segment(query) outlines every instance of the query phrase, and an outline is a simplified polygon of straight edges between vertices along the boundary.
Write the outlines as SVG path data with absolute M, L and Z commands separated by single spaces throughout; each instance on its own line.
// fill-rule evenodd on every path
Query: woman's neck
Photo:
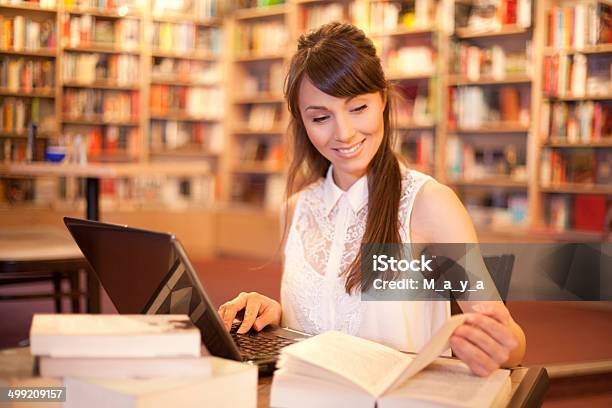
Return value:
M 351 173 L 338 171 L 335 166 L 332 171 L 333 180 L 336 185 L 343 191 L 348 191 L 353 184 L 363 176 L 367 173 L 365 171 L 358 173 Z

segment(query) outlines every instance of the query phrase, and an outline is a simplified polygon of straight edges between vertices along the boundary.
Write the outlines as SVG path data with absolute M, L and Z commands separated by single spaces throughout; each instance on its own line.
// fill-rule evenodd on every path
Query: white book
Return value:
M 30 328 L 30 340 L 31 354 L 39 356 L 66 357 L 158 357 L 199 356 L 201 344 L 200 332 L 193 324 L 187 315 L 98 315 L 76 314 L 35 314 Z
M 338 406 L 390 408 L 408 406 L 427 406 L 486 407 L 503 405 L 510 398 L 510 384 L 509 371 L 499 369 L 488 377 L 478 377 L 472 374 L 467 366 L 459 361 L 437 357 L 448 348 L 448 340 L 455 328 L 464 322 L 467 315 L 454 315 L 432 338 L 417 355 L 412 356 L 374 342 L 335 331 L 327 332 L 287 347 L 283 350 L 274 376 L 271 394 L 271 407 L 334 407 Z
M 212 370 L 209 357 L 143 358 L 61 358 L 44 356 L 39 358 L 39 370 L 41 376 L 54 378 L 75 377 L 122 378 L 182 377 L 191 376 L 205 377 L 210 375 Z
M 79 407 L 98 408 L 137 408 L 178 407 L 185 408 L 218 407 L 253 407 L 257 406 L 257 368 L 251 365 L 218 358 L 211 356 L 212 370 L 212 376 L 173 378 L 129 379 L 66 378 L 64 382 L 66 389 L 66 397 L 65 408 Z

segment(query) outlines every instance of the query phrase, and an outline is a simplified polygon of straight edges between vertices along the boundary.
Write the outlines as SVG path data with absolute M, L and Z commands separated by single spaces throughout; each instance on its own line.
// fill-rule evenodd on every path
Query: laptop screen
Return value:
M 120 226 L 64 217 L 65 223 L 86 258 L 120 314 L 187 314 L 200 330 L 203 341 L 211 355 L 237 360 L 241 360 L 240 353 L 229 335 L 207 296 L 181 245 L 172 235 Z

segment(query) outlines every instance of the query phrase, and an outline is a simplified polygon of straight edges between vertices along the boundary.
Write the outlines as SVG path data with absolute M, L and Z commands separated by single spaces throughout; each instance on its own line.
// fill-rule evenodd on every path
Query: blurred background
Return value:
M 78 256 L 63 228 L 62 217 L 68 215 L 175 233 L 185 246 L 217 305 L 243 291 L 258 291 L 278 299 L 281 273 L 279 208 L 284 197 L 288 114 L 282 93 L 285 72 L 299 35 L 328 21 L 348 21 L 363 29 L 377 46 L 387 77 L 398 90 L 397 113 L 398 152 L 415 168 L 453 187 L 468 209 L 482 242 L 605 242 L 612 218 L 612 2 L 589 0 L 416 0 L 408 1 L 350 0 L 0 0 L 0 347 L 15 346 L 26 337 L 33 312 L 115 310 L 103 291 L 98 302 L 79 264 L 63 262 Z M 612 402 L 612 308 L 605 302 L 511 302 L 509 307 L 528 335 L 527 364 L 543 364 L 560 373 L 549 394 L 550 406 L 596 405 L 609 406 Z

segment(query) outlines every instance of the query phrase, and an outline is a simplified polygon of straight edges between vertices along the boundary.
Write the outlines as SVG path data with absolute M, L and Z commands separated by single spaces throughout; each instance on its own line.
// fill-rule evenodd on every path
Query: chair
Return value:
M 512 270 L 515 260 L 515 256 L 511 254 L 505 254 L 498 256 L 491 256 L 483 257 L 484 262 L 491 276 L 504 303 L 509 291 Z M 451 314 L 453 315 L 463 313 L 455 298 L 451 298 Z
M 7 293 L 0 294 L 0 301 L 53 298 L 56 313 L 63 312 L 62 300 L 67 296 L 71 299 L 71 311 L 78 314 L 81 310 L 80 303 L 81 296 L 85 296 L 87 300 L 87 311 L 91 313 L 99 313 L 99 290 L 98 286 L 89 270 L 89 265 L 82 255 L 79 249 L 66 232 L 56 228 L 43 226 L 35 227 L 3 228 L 0 232 L 0 287 L 6 287 L 38 282 L 48 282 L 52 284 L 52 290 L 31 292 Z M 89 275 L 85 293 L 81 289 L 81 282 L 80 275 L 83 270 Z M 62 284 L 66 280 L 68 284 L 70 292 L 63 292 Z

